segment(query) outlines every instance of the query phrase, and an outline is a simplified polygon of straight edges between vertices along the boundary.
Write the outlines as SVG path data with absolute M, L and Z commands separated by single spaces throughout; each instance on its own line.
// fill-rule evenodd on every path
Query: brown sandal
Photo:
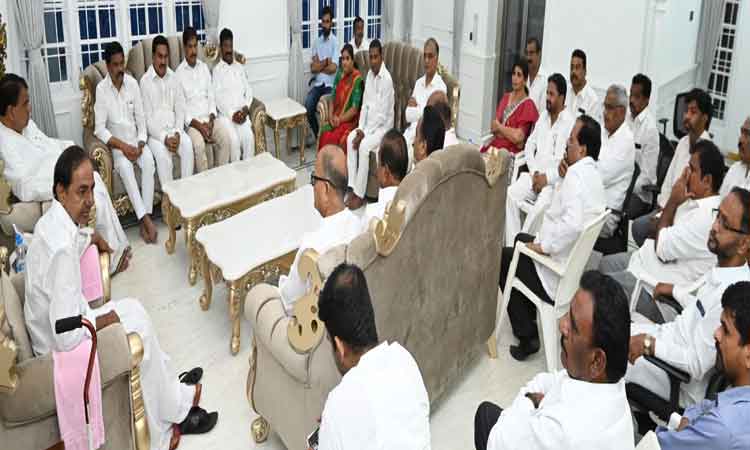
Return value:
M 195 385 L 195 393 L 193 402 L 193 406 L 199 406 L 200 401 L 202 393 L 202 384 L 199 383 Z
M 169 450 L 175 450 L 178 448 L 180 441 L 181 435 L 180 428 L 179 424 L 173 424 L 172 427 L 173 432 L 172 435 L 170 442 Z

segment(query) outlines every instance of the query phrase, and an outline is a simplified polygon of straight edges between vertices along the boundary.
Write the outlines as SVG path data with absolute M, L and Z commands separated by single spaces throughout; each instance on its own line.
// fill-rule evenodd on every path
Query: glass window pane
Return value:
M 58 42 L 57 38 L 55 18 L 55 13 L 48 11 L 44 13 L 45 37 L 47 43 L 56 43 Z
M 302 0 L 302 20 L 305 21 L 309 21 L 310 19 L 310 0 Z
M 97 27 L 96 25 L 97 19 L 95 10 L 87 10 L 87 20 L 88 38 L 90 39 L 97 38 Z
M 62 11 L 57 11 L 56 14 L 57 32 L 58 42 L 62 42 L 64 41 L 63 20 L 63 15 Z

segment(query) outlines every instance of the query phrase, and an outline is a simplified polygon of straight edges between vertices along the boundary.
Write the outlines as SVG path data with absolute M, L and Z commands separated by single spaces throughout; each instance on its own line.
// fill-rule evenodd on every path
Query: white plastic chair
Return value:
M 636 450 L 661 450 L 661 448 L 656 435 L 653 431 L 649 431 L 640 441 L 635 449 Z
M 495 343 L 499 336 L 499 332 L 505 317 L 512 289 L 517 289 L 528 299 L 534 303 L 537 309 L 544 342 L 546 363 L 548 371 L 556 371 L 559 366 L 559 335 L 558 320 L 568 311 L 568 306 L 579 286 L 579 282 L 596 240 L 610 211 L 606 210 L 586 225 L 572 249 L 566 261 L 562 265 L 551 258 L 540 254 L 528 248 L 525 243 L 517 242 L 509 268 L 501 305 L 500 303 L 499 319 L 496 324 Z M 515 276 L 518 260 L 521 253 L 526 255 L 536 262 L 540 263 L 557 274 L 560 278 L 556 293 L 553 297 L 554 305 L 543 301 Z

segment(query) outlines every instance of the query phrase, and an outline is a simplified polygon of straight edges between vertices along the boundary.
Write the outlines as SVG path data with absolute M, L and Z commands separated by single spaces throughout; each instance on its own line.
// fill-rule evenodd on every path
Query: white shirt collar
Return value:
M 49 209 L 47 213 L 53 215 L 56 224 L 58 224 L 64 229 L 60 230 L 66 235 L 74 236 L 79 230 L 79 228 L 62 204 L 57 200 L 53 198 Z
M 640 124 L 646 120 L 646 118 L 650 113 L 650 105 L 647 105 L 641 112 L 641 113 L 636 116 L 632 118 L 633 122 L 638 122 L 636 123 Z

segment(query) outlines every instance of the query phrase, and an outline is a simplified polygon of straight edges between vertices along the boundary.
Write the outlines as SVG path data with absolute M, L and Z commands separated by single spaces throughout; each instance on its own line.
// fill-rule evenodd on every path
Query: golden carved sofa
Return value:
M 3 448 L 38 450 L 48 449 L 58 444 L 60 440 L 53 382 L 53 362 L 51 354 L 39 357 L 34 357 L 25 323 L 23 307 L 24 291 L 24 281 L 23 274 L 8 275 L 5 271 L 7 249 L 0 247 L 0 356 L 0 439 Z M 113 450 L 148 450 L 150 444 L 149 433 L 141 391 L 139 366 L 143 356 L 142 342 L 137 333 L 127 334 L 122 324 L 115 324 L 98 332 L 98 353 L 101 375 L 103 412 L 107 443 L 101 448 Z M 104 301 L 109 300 L 109 259 L 107 255 L 100 259 L 105 285 Z M 9 448 L 4 446 L 8 443 L 13 443 Z
M 388 42 L 383 47 L 383 60 L 392 77 L 394 92 L 394 127 L 402 131 L 406 129 L 408 125 L 405 118 L 405 111 L 412 94 L 416 81 L 424 75 L 424 67 L 423 50 L 409 45 L 397 42 Z M 447 87 L 447 93 L 452 115 L 452 127 L 456 126 L 459 108 L 460 88 L 459 81 L 440 64 L 438 70 Z M 377 156 L 375 152 L 370 152 L 369 174 L 366 195 L 370 199 L 377 199 L 378 186 L 375 171 L 377 163 Z M 320 124 L 327 123 L 330 115 L 329 106 L 330 95 L 322 96 L 317 107 L 318 120 Z M 369 70 L 369 51 L 363 51 L 355 53 L 355 61 L 364 81 Z
M 431 402 L 434 407 L 481 353 L 494 328 L 498 290 L 498 282 L 507 180 L 508 153 L 495 151 L 486 159 L 472 145 L 458 145 L 434 153 L 403 179 L 384 221 L 371 223 L 368 229 L 349 243 L 335 248 L 316 258 L 311 250 L 306 250 L 299 267 L 311 271 L 313 304 L 307 305 L 311 310 L 317 303 L 317 293 L 326 277 L 341 262 L 356 264 L 363 269 L 370 289 L 380 339 L 399 342 L 411 352 L 420 367 Z M 276 286 L 260 283 L 246 297 L 245 313 L 254 335 L 246 393 L 252 409 L 260 415 L 252 424 L 254 439 L 263 441 L 272 427 L 288 448 L 304 448 L 304 438 L 316 427 L 328 393 L 340 381 L 329 340 L 321 337 L 302 348 L 296 344 L 298 324 L 311 325 L 286 316 Z
M 104 143 L 94 135 L 94 110 L 96 87 L 99 82 L 107 76 L 106 62 L 101 60 L 85 68 L 81 76 L 79 86 L 82 91 L 82 118 L 84 147 L 96 162 L 100 173 L 108 188 L 118 215 L 122 216 L 131 211 L 132 207 L 120 177 L 114 169 L 111 152 Z M 133 47 L 127 54 L 126 71 L 139 81 L 152 63 L 152 39 L 145 39 Z M 255 97 L 250 107 L 250 117 L 255 135 L 256 155 L 266 150 L 264 118 L 265 114 L 265 104 Z M 184 52 L 181 36 L 171 36 L 167 38 L 169 43 L 169 67 L 175 71 L 184 58 Z M 219 55 L 215 47 L 205 49 L 199 44 L 198 57 L 212 69 L 218 61 Z M 173 155 L 173 172 L 175 179 L 180 177 L 179 157 Z M 155 187 L 157 193 L 154 200 L 155 204 L 160 203 L 160 184 L 157 176 Z M 209 168 L 214 166 L 214 155 L 209 151 L 207 155 Z M 244 65 L 247 59 L 239 53 L 235 53 L 236 60 Z M 140 184 L 140 169 L 135 166 L 136 177 Z

